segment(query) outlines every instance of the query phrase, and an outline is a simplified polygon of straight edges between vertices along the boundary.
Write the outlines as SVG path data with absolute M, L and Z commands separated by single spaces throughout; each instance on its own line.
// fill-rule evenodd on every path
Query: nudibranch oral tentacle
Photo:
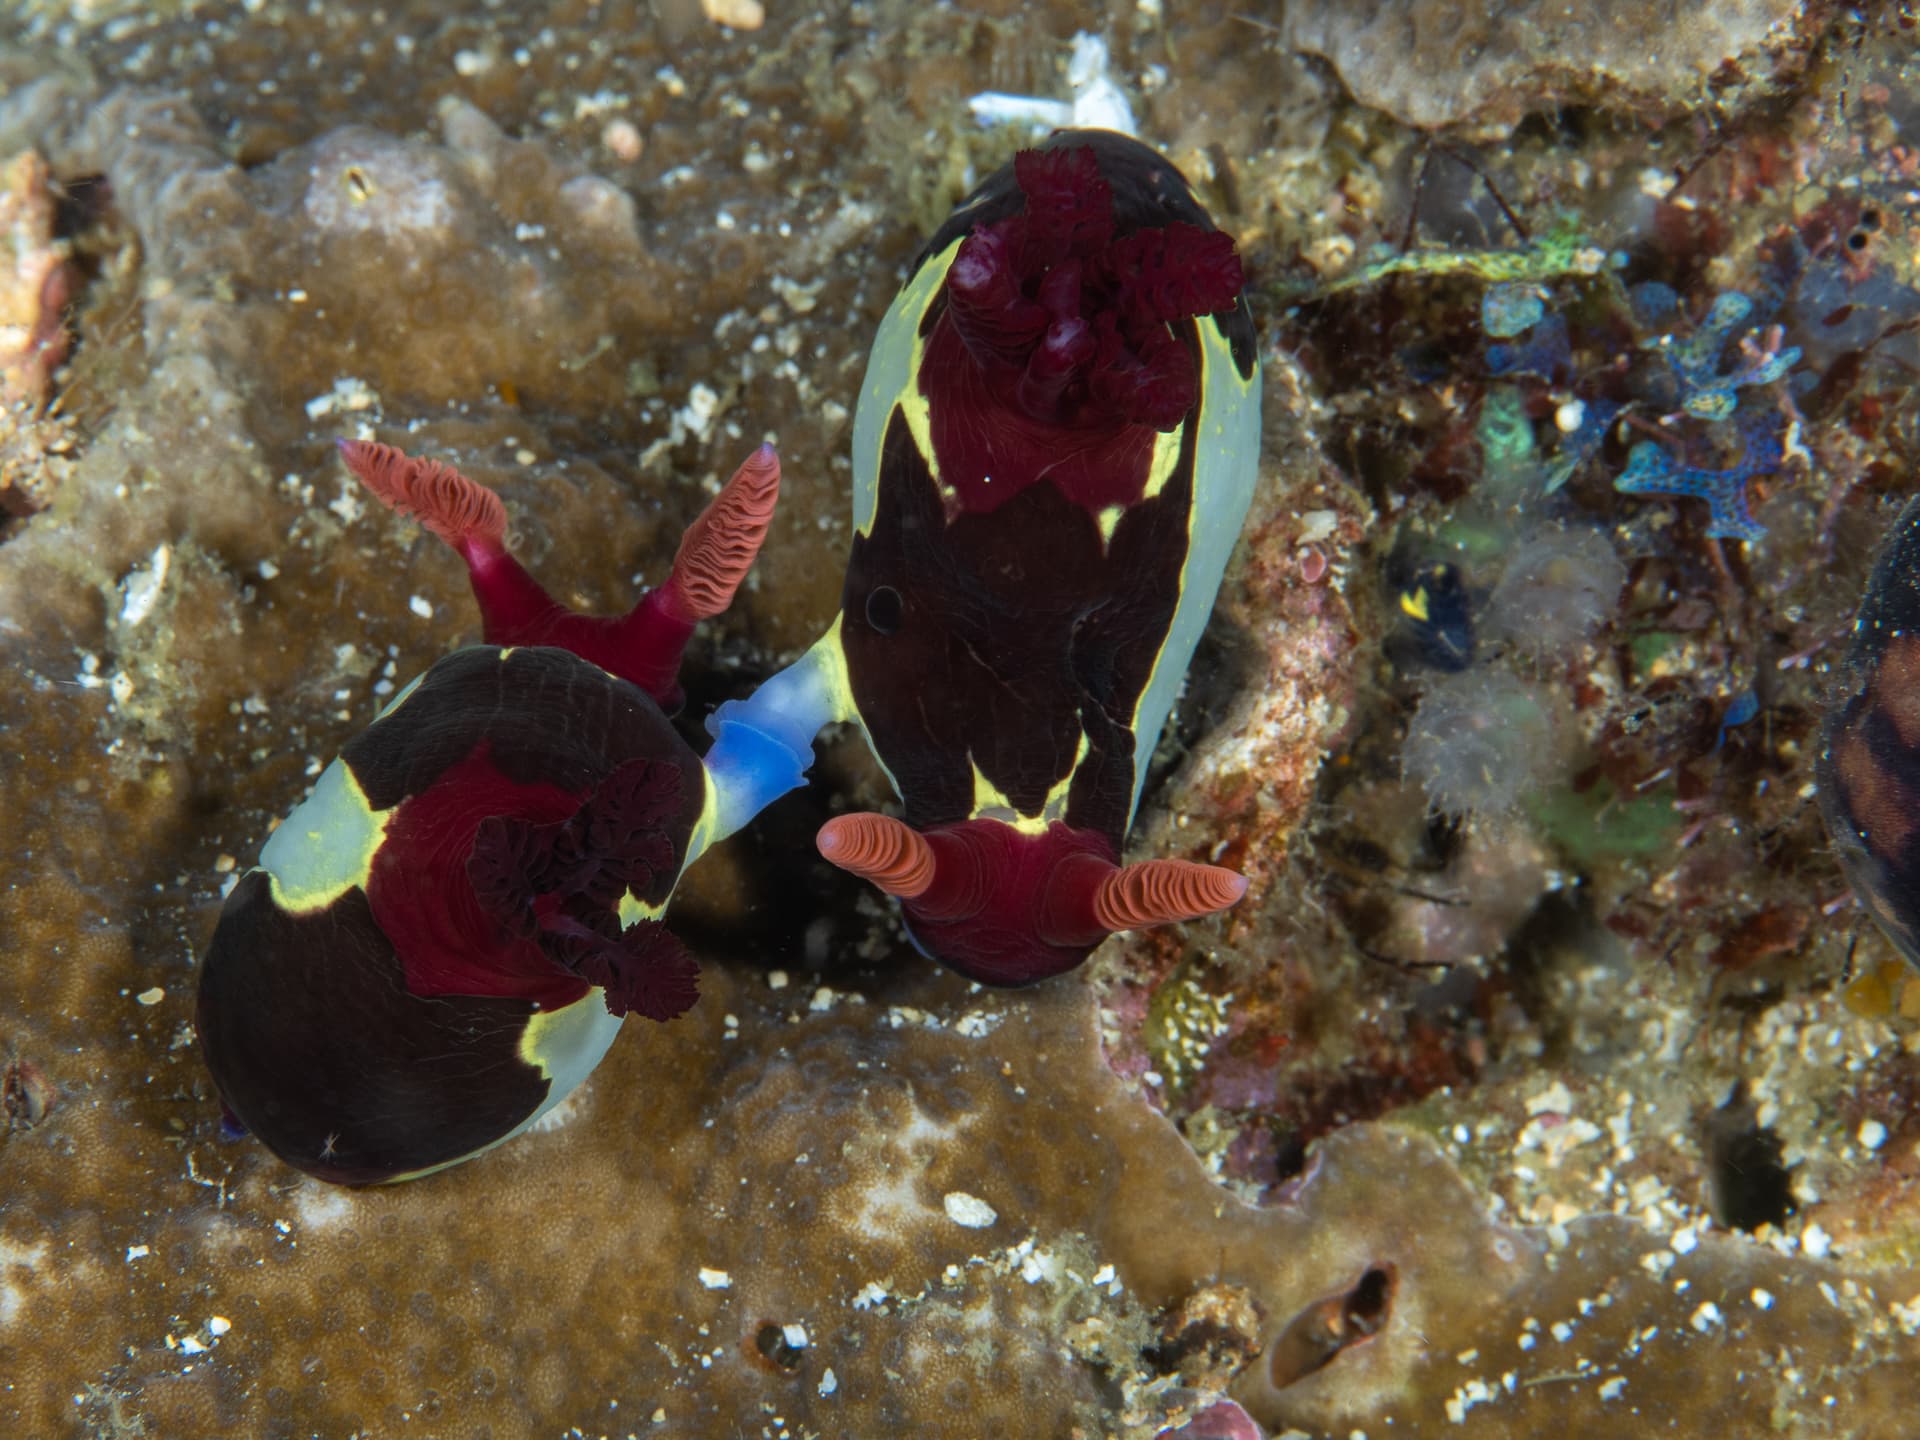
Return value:
M 751 457 L 685 535 L 669 580 L 617 620 L 581 616 L 552 600 L 505 548 L 506 511 L 493 493 L 448 467 L 365 442 L 347 442 L 342 455 L 375 494 L 444 538 L 466 559 L 490 643 L 453 652 L 402 692 L 323 772 L 311 796 L 285 819 L 229 897 L 202 966 L 196 1018 L 203 1052 L 228 1112 L 290 1164 L 328 1180 L 355 1184 L 404 1179 L 459 1162 L 519 1132 L 566 1096 L 600 1061 L 628 1012 L 669 1021 L 696 1001 L 698 966 L 660 920 L 679 875 L 703 847 L 716 797 L 699 758 L 681 739 L 661 707 L 677 701 L 680 654 L 695 623 L 724 609 L 754 558 L 778 492 L 778 460 L 767 447 Z
M 839 618 L 791 674 L 715 715 L 713 765 L 731 736 L 787 779 L 804 769 L 813 730 L 832 719 L 858 720 L 935 862 L 927 889 L 900 898 L 915 940 L 949 966 L 986 983 L 1023 984 L 1074 967 L 1121 916 L 1146 924 L 1153 909 L 1095 904 L 1125 842 L 1157 735 L 1169 715 L 1252 496 L 1260 449 L 1258 352 L 1237 257 L 1173 165 L 1139 142 L 1110 132 L 1065 131 L 987 180 L 930 239 L 878 331 L 854 423 L 855 529 Z M 1222 870 L 1207 880 L 1129 882 L 1185 918 L 1239 899 L 1240 878 Z M 825 854 L 838 864 L 855 855 L 854 828 L 827 828 Z

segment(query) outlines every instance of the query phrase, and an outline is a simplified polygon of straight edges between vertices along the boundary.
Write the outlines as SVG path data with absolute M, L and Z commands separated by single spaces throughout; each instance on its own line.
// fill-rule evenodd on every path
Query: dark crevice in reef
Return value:
M 1482 1072 L 1485 1052 L 1481 1046 L 1483 989 L 1479 976 L 1468 966 L 1442 968 L 1434 982 L 1413 995 L 1404 1025 L 1396 1030 L 1375 1030 L 1362 1037 L 1362 1054 L 1337 1070 L 1299 1072 L 1286 1081 L 1272 1111 L 1272 1169 L 1260 1177 L 1270 1184 L 1280 1184 L 1303 1175 L 1312 1142 L 1356 1122 L 1375 1120 L 1444 1088 L 1459 1092 L 1476 1084 Z
M 1378 1334 L 1390 1317 L 1397 1276 L 1392 1265 L 1371 1266 L 1350 1290 L 1323 1298 L 1299 1312 L 1276 1337 L 1268 1356 L 1269 1378 L 1275 1389 L 1283 1389 L 1324 1368 L 1345 1349 Z
M 112 187 L 104 174 L 86 174 L 61 182 L 56 195 L 52 230 L 55 240 L 75 240 L 107 219 L 112 203 Z
M 1435 241 L 1455 249 L 1490 249 L 1513 245 L 1523 239 L 1514 229 L 1513 218 L 1527 225 L 1527 217 L 1510 217 L 1504 197 L 1520 190 L 1505 166 L 1471 145 L 1430 141 L 1426 145 L 1409 147 L 1390 183 L 1402 227 L 1400 234 L 1416 244 Z
M 1216 615 L 1203 632 L 1187 674 L 1183 691 L 1151 757 L 1141 797 L 1141 807 L 1150 805 L 1164 785 L 1175 775 L 1204 736 L 1223 723 L 1237 699 L 1256 684 L 1259 676 L 1258 657 L 1253 640 L 1244 630 Z
M 1522 118 L 1514 132 L 1512 147 L 1516 150 L 1527 144 L 1553 146 L 1590 141 L 1610 141 L 1624 132 L 1622 122 L 1605 110 L 1590 106 L 1574 104 L 1535 111 Z
M 59 346 L 63 363 L 49 379 L 48 406 L 59 403 L 62 384 L 86 340 L 77 322 L 112 253 L 118 248 L 112 189 L 105 175 L 93 174 L 54 183 L 51 238 L 66 247 L 66 257 L 60 268 L 58 320 L 65 337 Z M 49 326 L 55 317 L 46 316 L 42 323 Z
M 794 971 L 810 980 L 842 984 L 872 969 L 861 957 L 870 947 L 864 942 L 877 923 L 890 924 L 891 904 L 879 918 L 866 903 L 872 887 L 818 858 L 813 839 L 833 813 L 820 790 L 807 787 L 782 798 L 761 814 L 752 828 L 722 843 L 736 880 L 727 895 L 688 892 L 683 902 L 678 896 L 672 918 L 673 929 L 698 953 L 751 959 L 755 964 Z
M 798 1345 L 788 1338 L 787 1327 L 779 1323 L 768 1321 L 759 1326 L 753 1337 L 752 1350 L 767 1366 L 781 1373 L 790 1373 L 798 1369 L 805 1359 L 804 1344 Z
M 1743 1082 L 1737 1082 L 1724 1103 L 1709 1114 L 1704 1124 L 1703 1147 L 1706 1157 L 1709 1200 L 1715 1221 L 1726 1228 L 1752 1232 L 1767 1224 L 1782 1225 L 1796 1210 L 1791 1168 L 1783 1163 L 1782 1142 L 1772 1130 L 1759 1124 L 1757 1111 Z
M 1258 1324 L 1258 1309 L 1249 1293 L 1237 1287 L 1223 1286 L 1202 1290 L 1162 1317 L 1160 1335 L 1141 1349 L 1142 1359 L 1159 1375 L 1181 1375 L 1239 1368 L 1258 1353 L 1259 1345 L 1253 1333 Z
M 796 982 L 858 987 L 880 1000 L 875 989 L 901 970 L 896 961 L 909 948 L 898 932 L 894 906 L 875 896 L 868 883 L 820 859 L 814 841 L 821 826 L 841 810 L 885 803 L 860 785 L 864 776 L 843 776 L 842 751 L 829 730 L 817 742 L 812 773 L 818 780 L 775 801 L 748 829 L 726 840 L 677 893 L 669 918 L 673 931 L 704 959 L 746 961 L 760 968 L 792 971 Z M 680 676 L 688 698 L 674 725 L 697 752 L 710 745 L 703 721 L 721 702 L 750 693 L 766 676 L 752 669 L 719 666 L 698 649 L 690 651 Z
M 1549 970 L 1568 957 L 1579 953 L 1597 928 L 1583 888 L 1571 886 L 1547 892 L 1510 938 L 1501 967 L 1514 998 L 1528 1018 L 1541 1028 L 1545 1055 L 1565 1055 L 1568 1041 L 1566 1009 L 1548 993 Z

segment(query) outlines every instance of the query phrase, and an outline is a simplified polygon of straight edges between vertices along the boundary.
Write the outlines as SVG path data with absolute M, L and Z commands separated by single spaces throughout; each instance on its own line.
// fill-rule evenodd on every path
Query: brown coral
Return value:
M 1432 128 L 1464 125 L 1499 135 L 1529 112 L 1572 104 L 1595 104 L 1662 119 L 1698 102 L 1705 78 L 1747 72 L 1768 79 L 1801 67 L 1826 7 L 1801 0 L 1690 0 L 1681 4 L 1643 4 L 1620 0 L 1585 7 L 1531 2 L 1481 11 L 1421 0 L 1330 1 L 1289 7 L 1282 30 L 1291 46 L 1327 58 L 1360 102 L 1378 107 L 1410 125 Z
M 1688 956 L 1704 937 L 1673 848 L 1586 881 L 1672 916 L 1673 960 L 1567 925 L 1534 849 L 1495 863 L 1468 845 L 1442 879 L 1508 874 L 1498 905 L 1396 894 L 1385 935 L 1420 931 L 1408 974 L 1360 955 L 1301 865 L 1323 757 L 1365 701 L 1375 509 L 1398 503 L 1376 433 L 1325 407 L 1304 370 L 1270 367 L 1265 493 L 1147 804 L 1143 850 L 1248 868 L 1255 899 L 1223 922 L 1111 944 L 1091 979 L 986 997 L 925 967 L 791 845 L 768 861 L 747 841 L 702 863 L 739 881 L 710 907 L 707 997 L 670 1032 L 630 1036 L 557 1124 L 460 1171 L 398 1191 L 338 1193 L 295 1181 L 256 1146 L 222 1142 L 187 1023 L 193 959 L 228 878 L 342 737 L 473 622 L 455 561 L 367 518 L 329 477 L 331 437 L 375 417 L 504 491 L 532 549 L 566 563 L 582 603 L 607 605 L 668 565 L 668 538 L 763 426 L 796 461 L 762 574 L 704 699 L 818 631 L 838 591 L 845 425 L 871 325 L 912 242 L 906 175 L 941 215 L 984 140 L 945 125 L 954 98 L 1046 53 L 1064 10 L 1002 23 L 935 7 L 829 7 L 743 40 L 646 20 L 549 45 L 502 10 L 457 12 L 404 55 L 353 6 L 161 12 L 134 34 L 76 25 L 75 49 L 108 73 L 158 73 L 160 88 L 103 97 L 64 71 L 13 93 L 60 174 L 107 173 L 144 267 L 112 403 L 58 501 L 0 543 L 0 639 L 19 682 L 0 693 L 7 1052 L 41 1069 L 57 1103 L 0 1143 L 0 1425 L 9 1434 L 519 1433 L 1148 1435 L 1211 1409 L 1222 1384 L 1268 1424 L 1324 1433 L 1550 1436 L 1606 1430 L 1903 1432 L 1919 1348 L 1906 1050 L 1892 1025 L 1855 1021 L 1812 975 L 1709 1015 Z M 1284 255 L 1292 216 L 1326 208 L 1328 232 L 1382 233 L 1376 162 L 1317 189 L 1321 134 L 1271 133 L 1269 32 L 1170 15 L 1156 114 L 1222 153 L 1190 166 L 1249 237 Z M 1740 1064 L 1803 1210 L 1744 1237 L 1707 1225 L 1696 1120 Z M 1319 1136 L 1259 1210 L 1221 1188 L 1194 1152 L 1246 1189 L 1242 1160 L 1298 1120 Z M 1130 985 L 1177 998 L 1151 1010 L 1184 1074 L 1122 1081 Z M 648 138 L 619 187 L 586 172 L 612 105 Z M 364 58 L 364 86 L 285 62 L 311 53 Z M 1813 925 L 1809 940 L 1838 974 L 1845 927 Z M 1637 138 L 1609 136 L 1614 170 L 1654 163 Z M 1783 767 L 1766 793 L 1784 825 L 1800 776 Z M 1390 787 L 1357 743 L 1334 760 Z M 1175 1079 L 1213 1102 L 1204 1116 L 1170 1100 Z M 1401 380 L 1383 405 L 1439 405 Z M 397 262 L 429 293 L 396 299 Z

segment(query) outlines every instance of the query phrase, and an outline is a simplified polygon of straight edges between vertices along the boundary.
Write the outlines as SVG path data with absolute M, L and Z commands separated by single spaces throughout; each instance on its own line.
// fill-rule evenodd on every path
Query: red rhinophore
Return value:
M 962 242 L 946 277 L 946 307 L 928 340 L 919 376 L 932 413 L 931 435 L 942 478 L 954 486 L 960 509 L 988 511 L 1044 476 L 1075 502 L 1095 511 L 1139 499 L 1149 472 L 1155 433 L 1173 430 L 1197 403 L 1197 374 L 1190 350 L 1170 327 L 1173 323 L 1237 305 L 1243 274 L 1230 236 L 1178 221 L 1115 238 L 1111 191 L 1090 148 L 1022 152 L 1015 160 L 1015 178 L 1026 201 L 1024 212 L 977 230 Z
M 770 444 L 764 444 L 738 468 L 731 480 L 686 531 L 679 546 L 668 581 L 659 591 L 672 614 L 689 624 L 719 615 L 726 609 L 749 570 L 766 535 L 778 498 L 781 471 L 777 454 Z
M 506 512 L 496 493 L 440 461 L 411 458 L 396 448 L 375 442 L 342 439 L 335 443 L 349 468 L 384 503 L 402 515 L 415 518 L 467 557 L 471 551 L 504 553 Z
M 720 613 L 731 600 L 764 538 L 779 491 L 779 462 L 771 447 L 764 445 L 748 459 L 686 532 L 667 582 L 649 592 L 625 617 L 582 616 L 555 600 L 513 557 L 505 544 L 506 512 L 496 493 L 439 462 L 412 458 L 395 448 L 372 442 L 341 440 L 338 447 L 350 469 L 389 507 L 418 519 L 456 549 L 466 561 L 488 644 L 557 646 L 641 687 L 669 710 L 681 701 L 677 674 L 686 643 L 696 622 Z
M 972 980 L 1002 986 L 1027 984 L 1075 968 L 1108 933 L 1191 919 L 1227 908 L 1244 896 L 1247 880 L 1224 868 L 1176 860 L 1155 860 L 1117 867 L 1111 847 L 1099 834 L 1055 822 L 1039 833 L 1024 832 L 995 819 L 973 819 L 918 831 L 890 817 L 864 813 L 839 817 L 822 828 L 818 842 L 823 857 L 900 898 L 915 937 L 944 963 Z

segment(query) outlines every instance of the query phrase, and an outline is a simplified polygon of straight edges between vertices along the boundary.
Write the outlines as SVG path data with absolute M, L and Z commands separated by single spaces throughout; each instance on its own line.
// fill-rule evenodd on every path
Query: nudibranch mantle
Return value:
M 1819 801 L 1842 865 L 1859 899 L 1908 963 L 1920 969 L 1920 498 L 1903 507 L 1867 584 L 1842 672 L 1845 688 L 1835 699 L 1825 721 L 1816 771 Z
M 348 463 L 383 501 L 420 517 L 466 558 L 489 643 L 454 651 L 407 687 L 323 771 L 309 797 L 287 816 L 228 898 L 202 966 L 196 1019 L 202 1050 L 229 1113 L 289 1163 L 325 1179 L 351 1184 L 405 1179 L 456 1163 L 520 1133 L 578 1086 L 606 1053 L 629 1010 L 663 1022 L 695 1002 L 698 967 L 660 920 L 678 877 L 712 839 L 719 792 L 661 707 L 678 703 L 679 654 L 696 621 L 723 610 L 755 555 L 777 497 L 778 462 L 767 448 L 748 461 L 686 535 L 669 579 L 622 618 L 583 617 L 552 600 L 507 552 L 498 497 L 448 468 L 357 443 L 344 447 Z
M 1174 861 L 1116 870 L 1158 733 L 1170 713 L 1251 499 L 1261 445 L 1256 341 L 1236 255 L 1174 167 L 1144 144 L 1114 133 L 1071 130 L 987 180 L 931 238 L 881 324 L 859 397 L 853 439 L 855 529 L 839 619 L 805 657 L 749 700 L 721 707 L 710 766 L 752 738 L 799 776 L 813 732 L 831 719 L 858 721 L 901 798 L 906 822 L 845 816 L 822 831 L 822 853 L 902 898 L 915 939 L 944 962 L 985 983 L 1021 984 L 1074 967 L 1120 918 L 1140 923 L 1191 917 L 1233 902 L 1245 887 L 1236 876 Z M 1127 875 L 1132 894 L 1093 894 Z

